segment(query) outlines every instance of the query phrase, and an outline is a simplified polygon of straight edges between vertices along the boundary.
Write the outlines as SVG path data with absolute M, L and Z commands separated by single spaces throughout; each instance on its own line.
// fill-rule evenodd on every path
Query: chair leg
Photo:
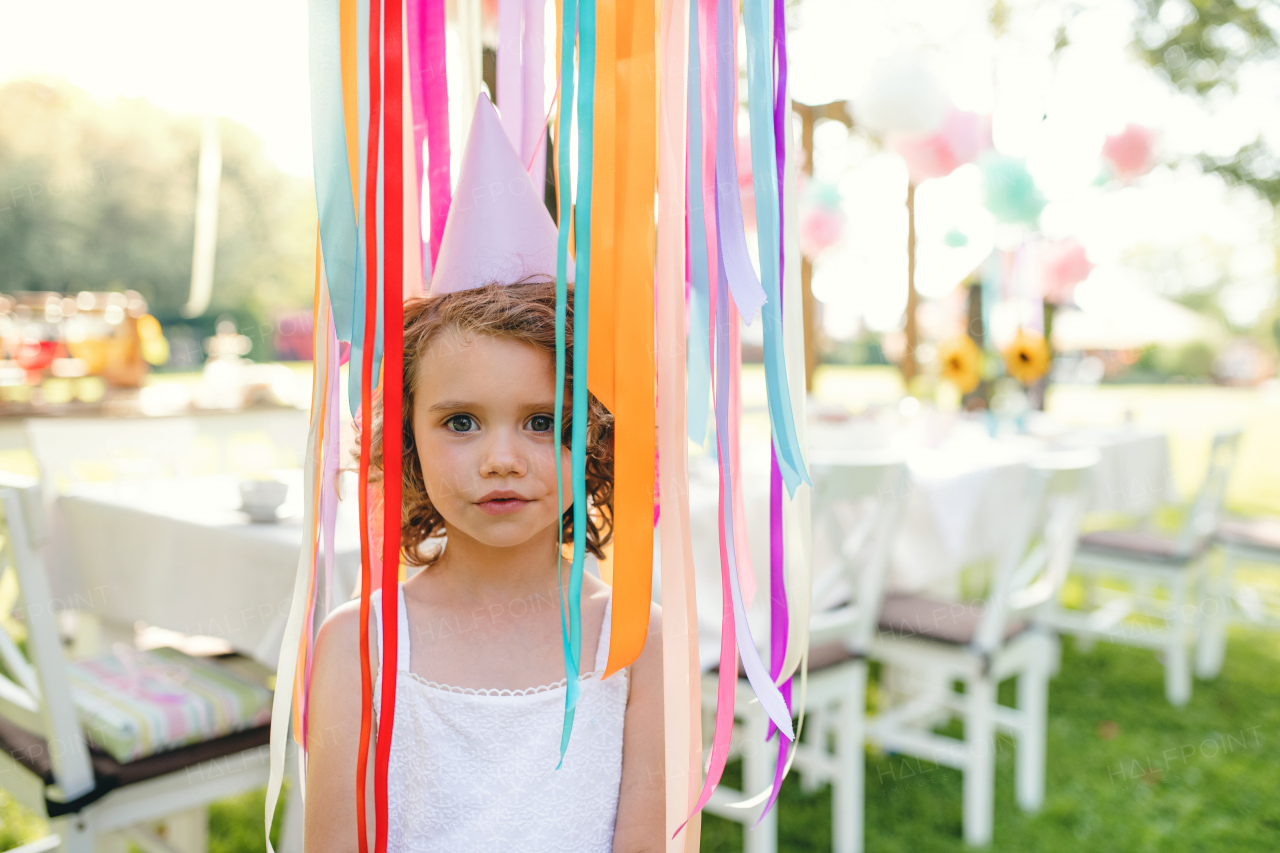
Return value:
M 1017 681 L 1017 705 L 1023 724 L 1018 737 L 1016 764 L 1016 786 L 1018 803 L 1023 810 L 1030 812 L 1038 811 L 1044 800 L 1048 682 L 1057 644 L 1056 637 L 1045 635 L 1037 645 L 1030 667 L 1019 675 Z
M 1189 620 L 1185 612 L 1188 585 L 1186 573 L 1178 573 L 1170 585 L 1170 600 L 1167 619 L 1165 652 L 1166 694 L 1169 703 L 1176 707 L 1185 706 L 1190 699 L 1192 688 L 1187 632 Z
M 1202 679 L 1213 679 L 1220 673 L 1224 663 L 1229 619 L 1231 580 L 1235 562 L 1234 555 L 1229 551 L 1225 554 L 1222 572 L 1216 577 L 1207 569 L 1202 580 L 1202 587 L 1205 591 L 1202 599 L 1203 615 L 1201 629 L 1197 639 L 1196 660 L 1196 675 Z
M 986 676 L 977 676 L 967 680 L 965 702 L 966 707 L 965 720 L 966 762 L 963 781 L 963 830 L 965 842 L 970 845 L 984 846 L 990 843 L 992 837 L 994 808 L 995 722 L 996 685 Z
M 766 742 L 769 719 L 759 704 L 755 703 L 747 710 L 745 724 L 746 741 L 743 750 L 743 773 L 744 791 L 753 794 L 772 784 L 776 757 L 776 745 L 779 738 Z M 744 853 L 777 853 L 777 803 L 753 829 L 751 820 L 744 823 Z
M 1091 572 L 1086 572 L 1082 578 L 1084 585 L 1084 612 L 1093 613 L 1098 609 L 1097 576 Z M 1092 651 L 1096 643 L 1096 635 L 1090 631 L 1083 631 L 1076 635 L 1076 648 L 1079 652 L 1087 653 Z
M 50 828 L 61 840 L 61 845 L 57 848 L 64 853 L 94 853 L 98 850 L 114 852 L 111 847 L 104 845 L 95 845 L 95 839 L 89 822 L 75 815 L 69 815 L 50 820 Z M 126 848 L 121 847 L 121 853 Z
M 836 714 L 836 757 L 838 772 L 833 783 L 833 853 L 862 853 L 864 834 L 864 776 L 865 772 L 864 723 L 866 700 L 867 666 L 865 661 L 858 661 L 851 666 L 849 685 L 842 698 Z
M 164 822 L 166 830 L 165 837 L 170 845 L 183 853 L 208 853 L 208 807 L 203 805 L 169 816 Z

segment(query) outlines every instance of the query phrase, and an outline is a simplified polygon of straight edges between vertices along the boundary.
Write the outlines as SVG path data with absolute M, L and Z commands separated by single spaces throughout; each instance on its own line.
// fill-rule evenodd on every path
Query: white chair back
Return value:
M 74 706 L 49 585 L 38 549 L 48 533 L 39 488 L 35 481 L 0 474 L 0 574 L 11 568 L 16 572 L 19 587 L 18 612 L 27 631 L 27 655 L 23 654 L 7 631 L 0 627 L 0 655 L 13 679 L 0 674 L 0 715 L 11 723 L 46 738 L 55 780 L 65 800 L 72 800 L 94 788 L 94 776 L 88 751 Z
M 832 552 L 827 566 L 815 566 L 814 606 L 820 605 L 835 585 L 848 588 L 847 602 L 833 609 L 815 611 L 811 617 L 810 643 L 816 646 L 841 639 L 855 652 L 866 652 L 874 635 L 883 598 L 892 542 L 901 518 L 907 490 L 907 469 L 900 457 L 887 451 L 843 452 L 815 456 L 812 466 L 814 485 L 812 512 L 816 535 L 826 536 Z
M 190 418 L 176 418 L 96 419 L 31 419 L 27 421 L 28 444 L 37 462 L 46 501 L 78 483 L 136 478 L 153 478 L 190 474 L 197 431 L 195 421 Z
M 1055 600 L 1068 574 L 1079 537 L 1080 525 L 1091 495 L 1092 472 L 1099 460 L 1099 453 L 1094 448 L 1044 455 L 1031 463 L 1024 500 L 1014 510 L 1006 548 L 1000 554 L 994 579 L 974 641 L 975 647 L 982 652 L 991 653 L 1002 643 L 1009 621 L 1018 618 L 1034 618 L 1038 611 Z
M 1211 447 L 1209 463 L 1204 480 L 1190 507 L 1178 534 L 1177 549 L 1179 554 L 1188 554 L 1217 530 L 1228 484 L 1236 461 L 1241 432 L 1239 428 L 1220 431 L 1215 434 Z

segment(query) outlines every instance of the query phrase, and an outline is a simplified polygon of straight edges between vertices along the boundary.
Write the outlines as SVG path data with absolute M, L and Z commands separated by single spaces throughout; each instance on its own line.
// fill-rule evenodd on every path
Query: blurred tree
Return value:
M 1213 101 L 1237 91 L 1241 77 L 1249 68 L 1280 63 L 1280 0 L 1135 0 L 1134 45 L 1140 56 L 1161 73 L 1179 90 Z M 1251 186 L 1275 205 L 1280 205 L 1280 154 L 1259 137 L 1227 157 L 1198 156 L 1204 171 L 1218 173 L 1233 183 Z
M 0 86 L 0 219 L 0 287 L 1 291 L 44 290 L 68 292 L 133 288 L 141 293 L 162 322 L 178 320 L 190 287 L 200 117 L 175 115 L 139 98 L 104 103 L 65 82 L 19 80 Z M 309 181 L 282 173 L 268 157 L 259 138 L 243 126 L 223 118 L 220 125 L 223 158 L 213 296 L 207 318 L 229 311 L 247 322 L 269 323 L 274 310 L 310 305 L 314 270 L 314 201 Z M 254 356 L 270 355 L 265 346 L 255 346 Z

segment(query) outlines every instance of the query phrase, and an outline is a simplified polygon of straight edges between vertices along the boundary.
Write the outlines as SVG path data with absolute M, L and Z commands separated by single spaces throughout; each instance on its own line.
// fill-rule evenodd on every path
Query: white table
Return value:
M 992 439 L 982 422 L 936 420 L 899 430 L 868 421 L 812 424 L 810 435 L 810 456 L 843 449 L 896 448 L 902 452 L 909 469 L 909 486 L 901 529 L 892 549 L 889 590 L 961 599 L 980 595 L 989 568 L 1001 544 L 1005 517 L 1021 497 L 1030 460 L 1053 449 L 1096 447 L 1101 453 L 1090 509 L 1095 512 L 1147 514 L 1168 496 L 1168 454 L 1164 434 L 1127 428 L 1058 431 L 1050 435 L 1001 435 Z M 716 472 L 713 457 L 691 458 L 690 517 L 700 619 L 700 652 L 705 665 L 717 661 L 720 592 Z M 758 646 L 765 648 L 768 626 L 768 476 L 765 449 L 743 443 L 743 484 L 748 550 L 759 591 L 747 613 Z
M 303 544 L 301 471 L 282 476 L 291 484 L 280 522 L 255 524 L 239 511 L 238 477 L 225 476 L 123 481 L 78 486 L 56 500 L 55 530 L 65 542 L 66 574 L 75 593 L 65 604 L 118 624 L 146 623 L 182 633 L 218 637 L 274 668 L 290 606 L 300 551 Z M 353 500 L 340 503 L 330 606 L 342 604 L 359 581 L 360 556 L 357 518 Z

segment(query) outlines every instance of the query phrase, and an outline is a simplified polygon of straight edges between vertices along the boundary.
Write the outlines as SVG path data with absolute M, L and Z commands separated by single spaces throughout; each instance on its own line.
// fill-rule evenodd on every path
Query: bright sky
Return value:
M 0 80 L 31 73 L 61 76 L 100 97 L 142 96 L 175 111 L 226 115 L 252 128 L 263 137 L 271 154 L 289 172 L 309 176 L 311 171 L 307 47 L 306 0 L 219 0 L 215 2 L 182 0 L 59 0 L 0 0 Z
M 1161 157 L 1230 150 L 1262 133 L 1280 148 L 1280 74 L 1248 79 L 1241 95 L 1209 116 L 1189 99 L 1172 95 L 1160 79 L 1128 56 L 1128 0 L 1085 0 L 1070 29 L 1072 46 L 1055 61 L 1050 54 L 1062 3 L 1010 0 L 1009 32 L 997 43 L 987 22 L 990 0 L 803 0 L 790 43 L 792 93 L 808 103 L 859 97 L 876 61 L 909 54 L 919 58 L 942 83 L 943 94 L 960 108 L 993 114 L 993 137 L 1000 152 L 1025 158 L 1049 200 L 1041 222 L 1049 236 L 1077 236 L 1105 273 L 1101 278 L 1176 292 L 1228 276 L 1232 282 L 1223 299 L 1230 317 L 1253 318 L 1274 300 L 1274 227 L 1271 208 L 1188 169 L 1158 168 L 1134 188 L 1110 193 L 1093 187 L 1102 139 L 1132 121 L 1158 129 Z M 311 173 L 305 0 L 223 0 L 217 3 L 182 0 L 61 0 L 35 3 L 0 0 L 0 80 L 27 74 L 59 75 L 103 98 L 141 95 L 173 110 L 224 114 L 258 131 L 283 169 L 300 175 Z M 895 155 L 871 151 L 832 124 L 816 135 L 818 177 L 840 185 L 848 222 L 844 239 L 816 263 L 814 292 L 825 302 L 827 331 L 844 337 L 863 325 L 879 331 L 899 327 L 905 300 L 905 170 Z M 944 296 L 1002 235 L 981 206 L 981 183 L 975 168 L 966 166 L 947 179 L 927 183 L 918 190 L 919 287 L 926 296 Z M 946 249 L 941 237 L 956 226 L 971 239 L 965 249 Z

